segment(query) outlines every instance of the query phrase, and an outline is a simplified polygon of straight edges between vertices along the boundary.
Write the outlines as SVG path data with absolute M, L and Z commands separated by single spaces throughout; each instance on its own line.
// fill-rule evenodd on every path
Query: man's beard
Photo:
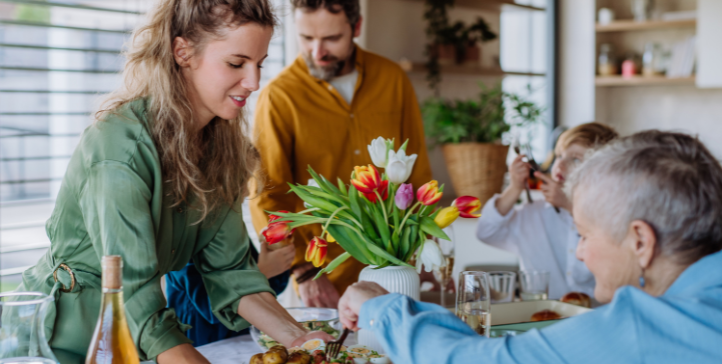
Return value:
M 303 57 L 308 67 L 310 74 L 314 77 L 328 82 L 335 77 L 338 73 L 345 65 L 346 60 L 340 60 L 333 56 L 327 56 L 322 59 L 324 61 L 330 61 L 334 62 L 326 66 L 317 66 L 314 62 L 310 54 L 303 54 Z

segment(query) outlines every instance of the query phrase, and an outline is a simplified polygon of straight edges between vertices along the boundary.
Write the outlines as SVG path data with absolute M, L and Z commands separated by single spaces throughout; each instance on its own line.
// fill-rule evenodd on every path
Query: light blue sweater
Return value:
M 652 363 L 656 364 L 703 363 L 722 363 L 722 251 L 702 259 L 686 269 L 662 297 L 653 297 L 636 288 L 626 286 L 618 289 L 612 303 L 585 314 L 567 319 L 541 330 L 532 330 L 519 336 L 496 339 L 489 339 L 479 336 L 447 310 L 437 305 L 418 302 L 400 294 L 390 294 L 367 301 L 362 307 L 359 322 L 361 328 L 373 330 L 394 363 L 434 364 L 453 363 L 605 363 Z

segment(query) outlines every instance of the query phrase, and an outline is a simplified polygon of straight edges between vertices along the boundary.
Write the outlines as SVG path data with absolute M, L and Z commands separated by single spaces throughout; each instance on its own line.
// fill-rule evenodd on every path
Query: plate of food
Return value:
M 388 357 L 362 345 L 355 345 L 347 347 L 343 346 L 340 351 L 338 357 L 330 361 L 325 360 L 325 344 L 324 340 L 314 339 L 308 341 L 301 346 L 288 349 L 281 345 L 273 346 L 264 353 L 257 354 L 252 357 L 249 364 L 392 364 Z
M 287 310 L 291 316 L 308 330 L 313 331 L 323 331 L 336 338 L 340 335 L 340 331 L 342 327 L 338 317 L 338 312 L 336 309 L 324 308 L 302 307 L 304 308 L 288 308 Z M 253 339 L 259 346 L 263 350 L 267 350 L 280 344 L 271 337 L 252 325 L 250 332 Z

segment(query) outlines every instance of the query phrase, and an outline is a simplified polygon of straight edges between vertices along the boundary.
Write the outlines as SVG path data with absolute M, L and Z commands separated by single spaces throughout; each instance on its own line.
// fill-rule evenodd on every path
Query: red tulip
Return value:
M 273 214 L 270 214 L 269 217 L 269 223 L 279 219 L 281 219 L 281 217 Z M 277 212 L 282 213 L 289 213 L 289 211 L 285 210 L 280 210 Z
M 312 263 L 315 267 L 320 267 L 323 263 L 325 259 L 327 252 L 327 242 L 319 237 L 315 237 L 308 243 L 307 250 L 305 256 L 305 260 Z
M 386 200 L 388 197 L 388 180 L 381 180 L 381 177 L 377 169 L 372 165 L 367 166 L 358 166 L 354 167 L 355 173 L 354 177 L 351 182 L 355 188 L 365 196 L 370 202 L 375 203 L 377 200 L 377 196 L 376 191 L 381 196 L 382 200 Z
M 271 222 L 262 232 L 263 237 L 269 245 L 275 244 L 288 238 L 294 233 L 295 229 L 291 229 L 286 222 Z
M 482 205 L 479 199 L 475 197 L 471 196 L 461 196 L 452 202 L 452 206 L 459 208 L 460 216 L 464 218 L 477 218 L 481 216 L 480 212 Z M 475 214 L 476 211 L 479 211 L 479 213 Z
M 443 194 L 438 187 L 438 182 L 435 180 L 433 180 L 420 187 L 417 191 L 417 200 L 422 204 L 426 206 L 434 205 L 436 203 L 440 200 Z

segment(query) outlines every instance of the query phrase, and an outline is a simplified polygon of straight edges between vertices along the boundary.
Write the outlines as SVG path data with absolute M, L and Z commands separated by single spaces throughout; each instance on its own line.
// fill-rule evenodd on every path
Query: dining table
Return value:
M 250 334 L 248 334 L 222 340 L 197 347 L 196 349 L 213 364 L 248 364 L 253 355 L 264 352 L 256 342 L 254 342 Z M 356 337 L 356 333 L 352 333 L 345 339 L 345 345 L 353 345 L 357 343 Z

